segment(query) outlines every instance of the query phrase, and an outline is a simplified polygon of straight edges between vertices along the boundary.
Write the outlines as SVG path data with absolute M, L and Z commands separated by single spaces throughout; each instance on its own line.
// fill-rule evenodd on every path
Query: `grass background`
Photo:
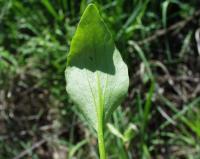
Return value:
M 0 159 L 44 159 L 98 159 L 95 134 L 90 131 L 83 118 L 68 97 L 65 90 L 64 70 L 66 66 L 67 53 L 79 19 L 88 3 L 93 2 L 97 4 L 103 18 L 110 29 L 117 46 L 129 68 L 130 84 L 129 93 L 121 106 L 116 111 L 110 121 L 111 130 L 106 130 L 105 138 L 109 159 L 178 159 L 200 159 L 200 53 L 196 47 L 200 44 L 198 27 L 200 26 L 200 2 L 196 0 L 185 1 L 181 0 L 100 0 L 93 1 L 85 0 L 0 0 Z M 121 139 L 122 134 L 126 141 Z

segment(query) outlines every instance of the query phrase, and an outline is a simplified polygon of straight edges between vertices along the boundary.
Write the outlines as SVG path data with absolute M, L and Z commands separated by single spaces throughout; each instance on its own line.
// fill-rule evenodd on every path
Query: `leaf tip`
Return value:
M 96 18 L 96 16 L 100 16 L 99 13 L 99 11 L 97 7 L 94 3 L 90 3 L 85 10 L 83 14 L 81 19 L 85 19 L 86 17 L 91 20 Z
M 89 9 L 93 9 L 97 11 L 98 11 L 97 7 L 94 3 L 90 3 L 90 5 L 89 3 L 86 9 L 86 10 Z

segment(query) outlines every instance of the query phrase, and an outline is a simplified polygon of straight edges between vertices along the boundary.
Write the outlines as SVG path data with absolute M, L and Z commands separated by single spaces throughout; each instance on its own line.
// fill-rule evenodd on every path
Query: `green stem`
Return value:
M 99 149 L 100 159 L 106 159 L 106 154 L 104 140 L 104 134 L 103 127 L 103 122 L 101 122 L 102 124 L 98 124 L 98 141 Z
M 98 141 L 99 149 L 100 159 L 106 159 L 105 145 L 104 142 L 104 98 L 103 98 L 101 86 L 100 81 L 100 79 L 97 71 L 97 84 L 98 92 L 99 100 L 99 104 L 97 108 L 98 124 Z

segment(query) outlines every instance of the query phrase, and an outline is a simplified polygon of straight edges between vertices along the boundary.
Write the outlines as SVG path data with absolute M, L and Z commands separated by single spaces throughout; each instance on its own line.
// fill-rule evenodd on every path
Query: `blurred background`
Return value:
M 73 35 L 80 17 L 89 2 L 93 2 L 97 4 L 103 18 L 110 29 L 117 46 L 129 68 L 130 83 L 129 92 L 123 103 L 114 113 L 105 134 L 106 148 L 109 155 L 108 159 L 200 159 L 200 28 L 200 1 L 196 0 L 100 0 L 93 1 L 88 0 L 0 0 L 0 159 L 98 159 L 97 141 L 94 134 L 86 124 L 84 119 L 68 97 L 65 88 L 64 72 L 66 65 L 67 55 Z

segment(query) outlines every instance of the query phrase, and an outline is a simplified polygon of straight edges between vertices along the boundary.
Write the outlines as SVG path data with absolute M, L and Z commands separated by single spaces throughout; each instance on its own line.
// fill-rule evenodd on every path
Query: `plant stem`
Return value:
M 98 92 L 99 100 L 99 104 L 97 108 L 98 124 L 98 141 L 99 149 L 100 159 L 106 159 L 105 145 L 104 142 L 104 99 L 102 93 L 101 85 L 100 83 L 100 79 L 97 71 L 97 84 Z
M 106 154 L 105 150 L 104 137 L 103 124 L 98 124 L 98 141 L 99 149 L 100 159 L 106 159 Z

